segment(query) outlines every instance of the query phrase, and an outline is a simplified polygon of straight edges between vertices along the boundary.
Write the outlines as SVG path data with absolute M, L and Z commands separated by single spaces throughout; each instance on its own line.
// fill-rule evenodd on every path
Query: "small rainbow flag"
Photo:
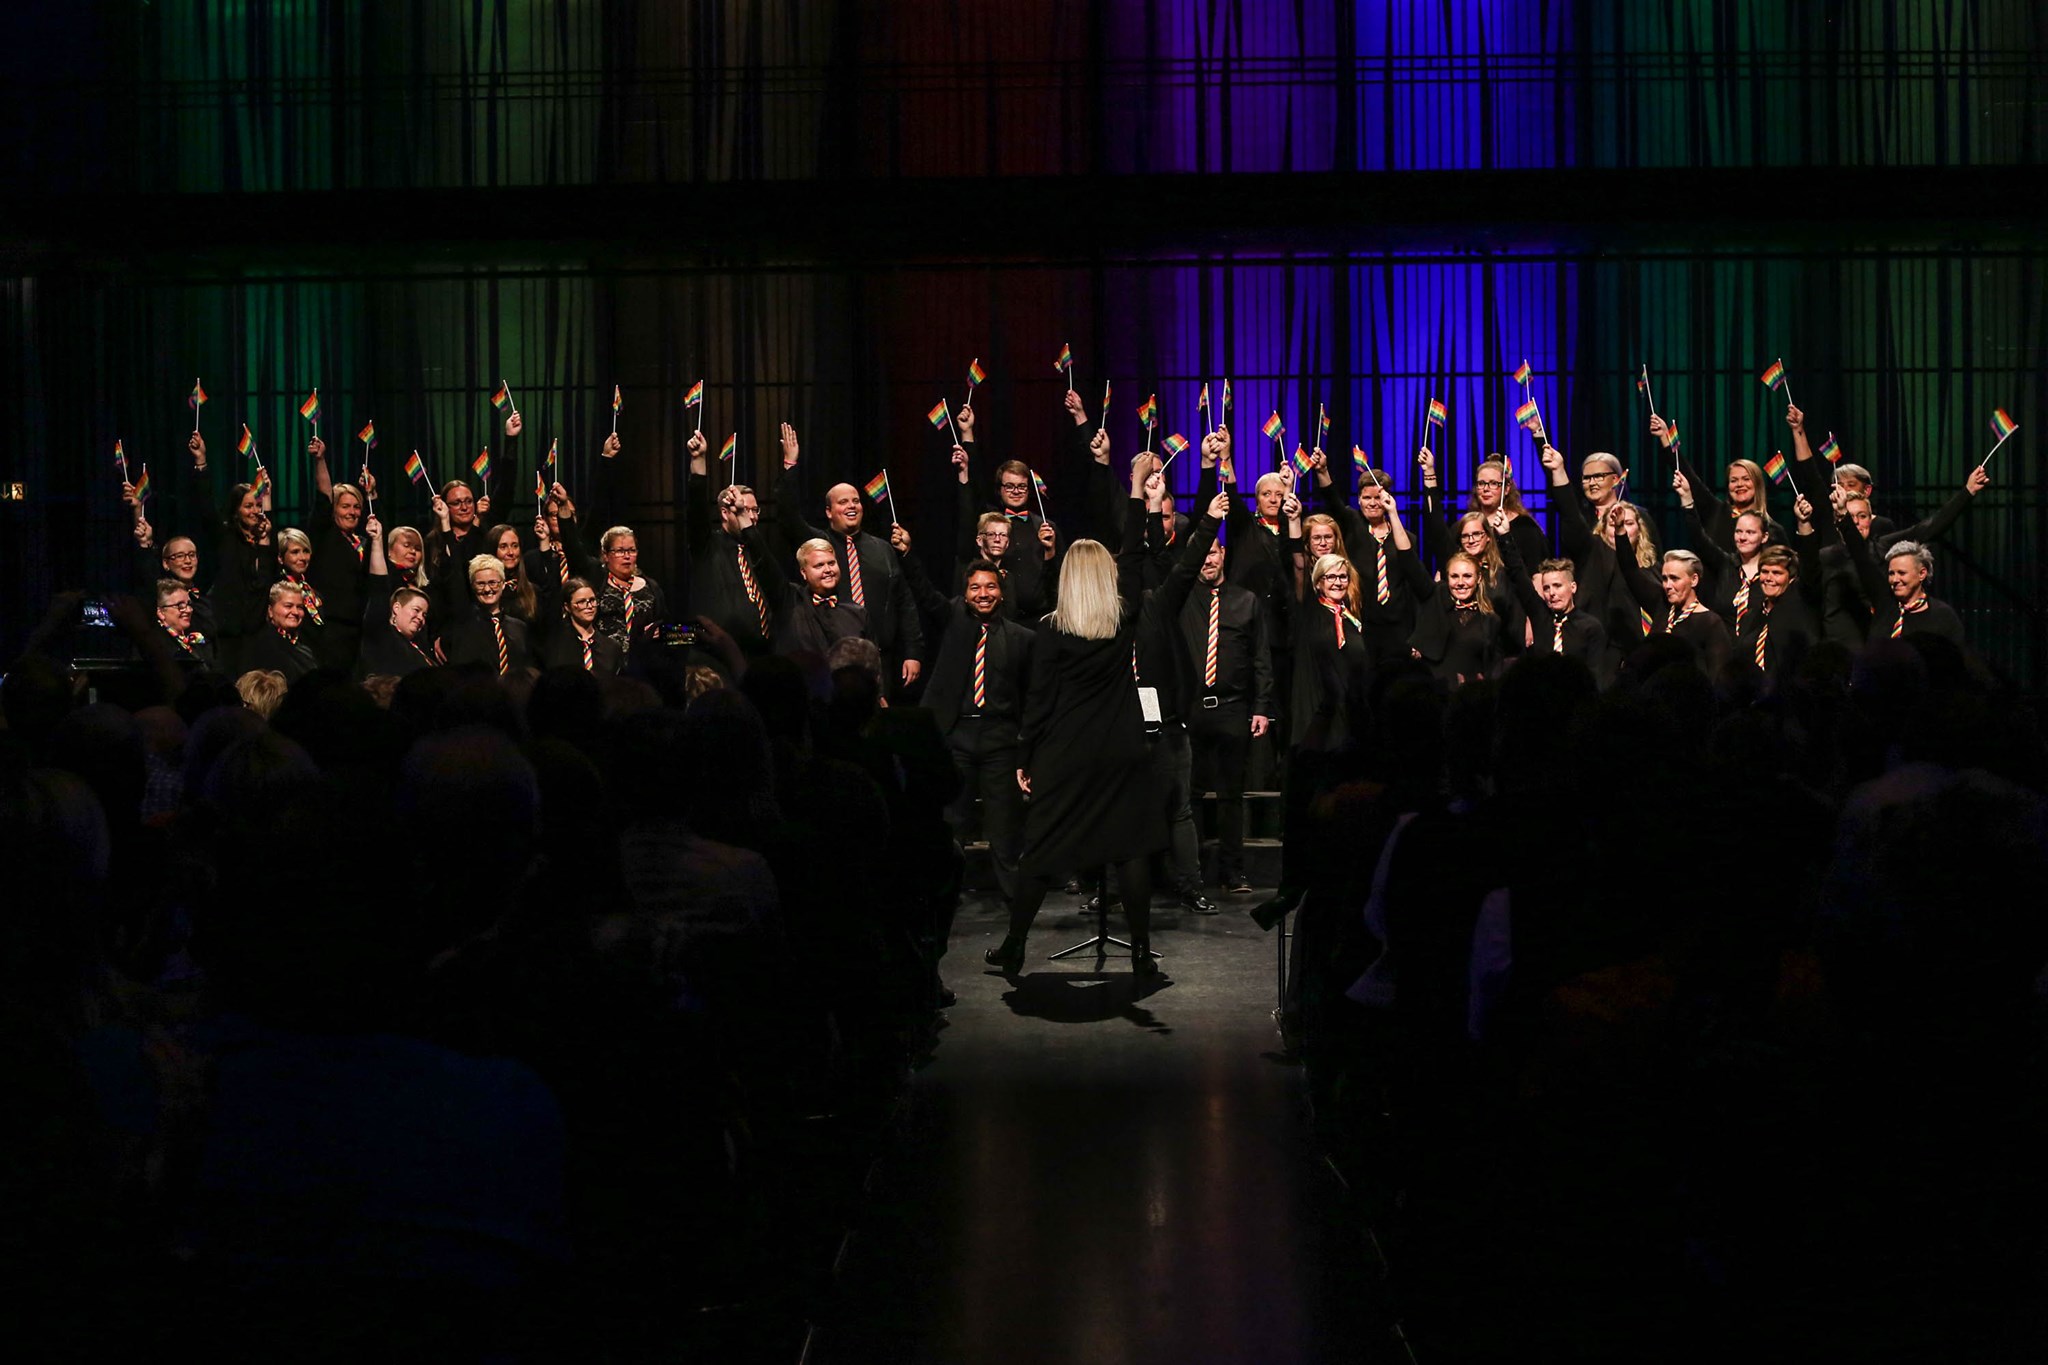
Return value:
M 134 485 L 134 495 L 138 504 L 149 496 L 151 481 L 146 463 L 140 477 Z
M 302 417 L 310 421 L 317 422 L 320 406 L 316 387 L 309 396 L 301 405 L 299 410 Z
M 1530 381 L 1532 373 L 1530 364 L 1525 358 L 1512 374 L 1512 379 L 1516 382 L 1526 386 Z
M 1071 370 L 1073 363 L 1073 359 L 1070 344 L 1064 342 L 1055 363 L 1056 372 L 1063 372 Z
M 1284 425 L 1276 409 L 1262 425 L 1261 431 L 1268 439 L 1279 440 L 1284 432 Z
M 1532 398 L 1518 407 L 1515 414 L 1515 418 L 1519 425 L 1527 429 L 1534 430 L 1540 421 L 1540 414 L 1536 404 Z
M 246 423 L 242 427 L 241 435 L 237 443 L 237 452 L 246 455 L 251 453 L 255 447 L 254 437 Z
M 1309 455 L 1298 442 L 1291 456 L 1292 463 L 1303 476 L 1311 473 L 1312 465 Z
M 376 444 L 376 436 L 374 420 L 370 420 L 357 434 L 357 438 L 365 444 L 366 450 Z
M 2017 424 L 2004 409 L 1995 409 L 1989 423 L 1997 440 L 2001 442 L 2017 430 Z
M 612 410 L 615 414 L 620 411 L 622 407 L 622 392 L 619 386 L 615 382 L 612 404 Z
M 1319 449 L 1324 447 L 1330 427 L 1330 423 L 1325 405 L 1319 402 L 1318 429 L 1317 443 Z
M 1639 374 L 1636 381 L 1636 385 L 1639 392 L 1646 393 L 1648 387 L 1646 374 Z
M 188 398 L 188 404 L 196 413 L 209 399 L 198 379 L 195 379 L 195 383 Z
M 731 461 L 736 456 L 736 432 L 730 434 L 722 444 L 718 453 L 718 459 L 722 462 Z
M 1156 401 L 1156 394 L 1147 397 L 1146 401 L 1137 408 L 1137 415 L 1142 425 L 1149 429 L 1155 426 L 1157 419 L 1158 411 Z
M 548 492 L 546 483 L 541 473 L 537 469 L 536 474 L 536 499 L 538 503 L 544 501 Z
M 488 481 L 491 465 L 490 456 L 488 450 L 480 452 L 472 461 L 471 465 L 473 472 L 481 479 Z
M 878 503 L 885 501 L 889 496 L 889 484 L 885 469 L 863 485 L 863 490 L 868 498 Z
M 545 464 L 547 470 L 552 477 L 558 466 L 558 438 L 552 440 L 547 454 Z
M 1839 463 L 1842 458 L 1842 452 L 1833 432 L 1829 432 L 1827 438 L 1819 448 L 1817 453 L 1831 463 Z
M 1047 494 L 1047 488 L 1043 480 L 1034 469 L 1031 473 L 1032 482 L 1036 494 L 1041 503 Z
M 1785 374 L 1781 359 L 1774 361 L 1760 376 L 1760 380 L 1765 386 L 1774 390 L 1782 388 L 1785 382 Z
M 967 377 L 970 388 L 979 386 L 988 377 L 976 358 L 970 362 Z
M 1222 383 L 1221 394 L 1221 408 L 1226 417 L 1232 405 L 1231 382 L 1227 377 Z
M 1441 400 L 1431 399 L 1428 405 L 1427 424 L 1433 424 L 1439 427 L 1445 426 L 1447 419 L 1447 410 L 1445 405 Z
M 114 454 L 117 464 L 120 464 L 125 471 L 125 455 L 123 443 L 121 439 L 117 438 L 114 447 Z
M 1107 379 L 1105 379 L 1102 404 L 1105 414 L 1110 403 L 1112 394 L 1112 389 L 1111 382 Z
M 934 429 L 943 430 L 948 424 L 950 419 L 948 406 L 946 400 L 942 399 L 939 403 L 934 405 L 927 415 L 927 419 Z
M 686 407 L 700 406 L 704 399 L 704 381 L 700 379 L 692 384 L 686 392 L 683 402 Z
M 1189 444 L 1187 438 L 1177 432 L 1166 437 L 1161 444 L 1161 452 L 1170 460 L 1186 450 Z
M 1776 451 L 1764 463 L 1763 467 L 1767 475 L 1775 482 L 1785 482 L 1787 478 L 1787 466 L 1782 451 Z
M 420 483 L 426 478 L 426 472 L 425 467 L 416 448 L 409 454 L 404 463 L 403 468 L 404 472 L 413 483 Z
M 1199 392 L 1197 404 L 1197 409 L 1207 414 L 1210 407 L 1208 383 L 1204 382 Z
M 1646 638 L 1653 632 L 1653 618 L 1648 608 L 1639 608 L 1639 622 L 1642 633 Z
M 260 500 L 270 489 L 271 481 L 266 467 L 259 466 L 252 478 L 250 486 L 252 492 Z
M 1354 444 L 1351 454 L 1355 469 L 1362 474 L 1370 470 L 1369 460 L 1365 453 L 1360 446 Z
M 490 400 L 494 408 L 500 411 L 504 410 L 509 406 L 511 398 L 507 382 L 501 381 L 492 394 Z

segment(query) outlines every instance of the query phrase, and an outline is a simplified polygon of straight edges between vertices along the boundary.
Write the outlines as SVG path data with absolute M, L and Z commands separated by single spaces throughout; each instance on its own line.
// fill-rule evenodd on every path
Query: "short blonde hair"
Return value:
M 286 595 L 298 595 L 303 599 L 306 595 L 304 589 L 287 580 L 280 579 L 272 584 L 268 592 L 267 605 L 273 605 Z
M 278 552 L 281 559 L 283 548 L 288 544 L 300 546 L 311 553 L 313 547 L 309 536 L 300 529 L 288 527 L 277 532 Z
M 822 537 L 814 537 L 799 544 L 795 552 L 795 563 L 800 572 L 808 556 L 815 552 L 822 552 L 836 560 L 837 552 L 832 543 Z
M 1122 622 L 1122 602 L 1118 592 L 1116 561 L 1100 542 L 1088 538 L 1071 543 L 1063 564 L 1057 589 L 1057 608 L 1048 618 L 1055 629 L 1082 639 L 1101 640 L 1116 637 Z
M 1320 585 L 1330 573 L 1342 568 L 1347 574 L 1346 608 L 1354 617 L 1359 613 L 1362 603 L 1360 573 L 1349 559 L 1341 555 L 1328 554 L 1318 558 L 1311 568 L 1309 576 L 1310 595 L 1320 602 L 1321 598 Z
M 284 673 L 274 670 L 251 670 L 240 675 L 235 682 L 236 691 L 245 706 L 266 720 L 270 718 L 281 702 L 288 688 Z
M 506 577 L 505 568 L 501 560 L 493 553 L 475 555 L 469 562 L 467 568 L 467 578 L 473 584 L 479 574 L 487 571 L 496 572 L 502 578 Z

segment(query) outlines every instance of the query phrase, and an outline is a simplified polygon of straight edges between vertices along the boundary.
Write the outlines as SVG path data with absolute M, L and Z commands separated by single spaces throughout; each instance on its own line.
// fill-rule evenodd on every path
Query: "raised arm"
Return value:
M 1626 530 L 1617 528 L 1615 550 L 1617 565 L 1632 597 L 1640 608 L 1655 613 L 1667 604 L 1659 583 L 1637 560 L 1632 528 Z
M 1551 495 L 1550 501 L 1556 510 L 1560 544 L 1565 554 L 1581 565 L 1592 544 L 1592 531 L 1577 492 L 1572 489 L 1562 453 L 1546 442 L 1542 447 L 1541 458 Z
M 1988 472 L 1982 464 L 1969 473 L 1964 487 L 1955 494 L 1930 518 L 1900 531 L 1889 533 L 1878 540 L 1875 552 L 1881 554 L 1895 544 L 1909 540 L 1924 543 L 1935 539 L 1946 533 L 1972 504 L 1976 496 L 1989 482 Z
M 1199 576 L 1201 564 L 1206 557 L 1228 512 L 1229 495 L 1220 492 L 1210 502 L 1202 516 L 1198 518 L 1167 576 L 1152 597 L 1150 607 L 1160 622 L 1169 624 L 1177 619 Z
M 1459 547 L 1451 528 L 1447 503 L 1440 495 L 1439 482 L 1432 451 L 1425 447 L 1419 451 L 1424 507 L 1422 521 L 1425 544 L 1432 562 L 1440 567 Z
M 1528 618 L 1533 622 L 1546 619 L 1547 608 L 1534 587 L 1532 575 L 1533 567 L 1525 564 L 1512 536 L 1496 529 L 1496 538 L 1503 563 L 1503 574 Z M 1493 516 L 1505 520 L 1505 513 L 1497 511 Z

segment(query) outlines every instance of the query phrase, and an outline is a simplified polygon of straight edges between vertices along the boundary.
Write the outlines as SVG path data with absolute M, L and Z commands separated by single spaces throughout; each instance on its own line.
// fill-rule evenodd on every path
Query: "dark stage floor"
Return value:
M 1310 1144 L 1298 1069 L 1274 1055 L 1275 941 L 1248 920 L 1245 896 L 1214 918 L 1155 910 L 1155 940 L 1166 975 L 1154 989 L 1136 993 L 1127 960 L 1112 958 L 1100 972 L 1092 955 L 1049 963 L 1046 954 L 1089 935 L 1070 897 L 1054 895 L 1032 938 L 1029 967 L 1014 985 L 982 968 L 979 954 L 1001 938 L 1001 913 L 990 901 L 971 901 L 957 920 L 945 976 L 959 995 L 933 1056 L 911 1085 L 900 1139 L 874 1175 L 870 1211 L 846 1249 L 836 1309 L 820 1321 L 810 1357 L 818 1362 L 1406 1361 L 1393 1330 L 1378 1259 L 1336 1180 Z

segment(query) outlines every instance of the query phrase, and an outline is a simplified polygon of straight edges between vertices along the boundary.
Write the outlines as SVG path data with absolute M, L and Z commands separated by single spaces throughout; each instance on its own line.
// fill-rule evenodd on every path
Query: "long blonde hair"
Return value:
M 1070 544 L 1060 571 L 1055 612 L 1051 613 L 1048 621 L 1061 632 L 1084 639 L 1097 640 L 1112 639 L 1118 634 L 1124 608 L 1118 592 L 1116 560 L 1099 541 L 1083 538 Z
M 1615 515 L 1621 507 L 1627 507 L 1634 511 L 1636 520 L 1635 557 L 1639 567 L 1648 569 L 1660 566 L 1662 557 L 1657 543 L 1654 529 L 1645 510 L 1624 500 L 1618 500 L 1598 515 L 1595 531 L 1612 549 L 1615 539 Z
M 1349 576 L 1346 594 L 1346 608 L 1353 617 L 1358 617 L 1362 610 L 1362 592 L 1360 572 L 1352 562 L 1342 556 L 1331 554 L 1318 558 L 1310 569 L 1309 596 L 1317 605 L 1326 606 L 1321 595 L 1320 584 L 1329 573 L 1340 567 L 1345 569 Z
M 1736 508 L 1730 499 L 1729 507 L 1732 514 L 1754 512 L 1765 517 L 1767 525 L 1769 520 L 1767 513 L 1769 480 L 1760 462 L 1744 457 L 1738 457 L 1729 461 L 1730 469 L 1740 467 L 1748 473 L 1752 484 L 1752 501 L 1748 507 Z
M 1476 575 L 1475 592 L 1475 605 L 1483 614 L 1494 615 L 1495 610 L 1488 591 L 1488 582 L 1484 565 L 1478 558 L 1464 551 L 1459 551 L 1448 556 L 1443 563 L 1446 587 L 1448 591 L 1448 575 L 1450 568 L 1461 561 L 1472 564 Z

